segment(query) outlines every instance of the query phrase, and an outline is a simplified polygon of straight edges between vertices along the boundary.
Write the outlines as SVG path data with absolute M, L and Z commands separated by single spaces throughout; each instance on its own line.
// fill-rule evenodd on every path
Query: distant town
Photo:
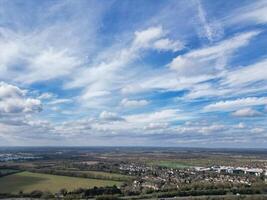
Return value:
M 262 169 L 262 168 L 233 167 L 229 166 L 222 166 L 200 167 L 192 167 L 183 169 L 179 169 L 156 167 L 149 167 L 136 164 L 132 164 L 120 165 L 119 169 L 126 172 L 130 175 L 138 175 L 143 178 L 138 179 L 133 182 L 133 185 L 136 189 L 137 187 L 150 188 L 156 190 L 167 188 L 173 186 L 178 188 L 182 184 L 189 184 L 194 182 L 213 183 L 228 183 L 250 185 L 255 181 L 255 177 L 262 177 L 267 183 L 267 168 Z
M 19 154 L 15 153 L 16 154 L 12 153 L 2 154 L 0 152 L 0 162 L 13 161 L 26 160 L 30 160 L 41 159 L 41 157 L 38 157 L 34 156 L 31 154 L 17 153 Z

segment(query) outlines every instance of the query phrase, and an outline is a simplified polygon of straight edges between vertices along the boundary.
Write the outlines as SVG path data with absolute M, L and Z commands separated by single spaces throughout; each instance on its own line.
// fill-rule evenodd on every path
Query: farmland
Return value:
M 176 163 L 176 161 L 160 160 L 162 161 L 152 162 L 148 163 L 153 166 L 158 166 L 170 168 L 177 169 L 187 168 L 191 166 L 188 164 L 183 163 L 178 161 Z
M 58 192 L 60 189 L 65 188 L 68 190 L 73 190 L 79 188 L 90 188 L 95 186 L 99 187 L 101 186 L 105 186 L 120 185 L 122 182 L 108 180 L 92 179 L 81 178 L 62 176 L 43 174 L 39 173 L 23 172 L 3 177 L 0 178 L 0 193 L 17 193 L 21 191 L 26 192 L 30 192 L 34 190 L 48 191 L 53 192 Z

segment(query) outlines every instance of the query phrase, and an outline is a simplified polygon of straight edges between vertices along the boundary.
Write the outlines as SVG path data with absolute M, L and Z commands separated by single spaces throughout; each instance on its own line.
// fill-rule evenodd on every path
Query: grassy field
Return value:
M 66 169 L 54 169 L 52 174 L 50 171 L 48 173 L 47 170 L 36 170 L 31 172 L 47 174 L 60 175 L 75 177 L 79 177 L 97 179 L 109 180 L 118 181 L 127 181 L 132 179 L 135 177 L 126 175 L 116 173 L 104 172 L 98 171 L 80 170 L 74 170 L 70 168 Z
M 162 160 L 160 161 L 150 162 L 149 164 L 151 165 L 155 165 L 163 167 L 171 168 L 176 169 L 180 169 L 185 168 L 192 167 L 191 165 L 184 163 L 182 163 L 178 161 L 177 162 L 175 161 Z
M 122 182 L 106 180 L 92 179 L 81 178 L 61 176 L 44 174 L 27 172 L 21 172 L 19 173 L 3 177 L 0 178 L 0 193 L 17 193 L 20 191 L 26 192 L 30 192 L 34 190 L 48 191 L 53 192 L 58 192 L 60 189 L 65 188 L 68 190 L 73 190 L 79 188 L 88 188 L 96 186 L 100 187 L 101 186 L 105 186 L 120 185 Z

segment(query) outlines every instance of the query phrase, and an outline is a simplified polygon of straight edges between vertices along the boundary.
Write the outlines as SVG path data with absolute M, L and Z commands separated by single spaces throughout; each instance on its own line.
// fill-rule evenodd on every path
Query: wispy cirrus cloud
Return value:
M 249 32 L 246 32 L 220 42 L 220 43 L 204 48 L 195 50 L 188 53 L 184 55 L 178 56 L 172 60 L 172 61 L 169 65 L 171 69 L 175 70 L 179 76 L 197 76 L 201 74 L 215 74 L 221 72 L 227 64 L 228 58 L 236 51 L 240 48 L 246 46 L 250 41 L 254 37 L 260 33 L 260 31 L 253 31 Z
M 225 18 L 225 23 L 229 25 L 237 24 L 240 25 L 240 22 L 243 27 L 246 23 L 253 24 L 253 23 L 260 24 L 266 24 L 267 22 L 267 17 L 266 13 L 267 9 L 267 5 L 266 1 L 262 0 L 258 0 L 260 1 L 255 1 L 251 2 L 247 5 L 241 6 L 239 8 L 235 9 L 233 13 Z
M 197 8 L 198 16 L 202 30 L 201 27 L 199 33 L 201 37 L 205 37 L 206 38 L 211 42 L 213 42 L 221 38 L 223 34 L 223 29 L 221 24 L 217 21 L 213 20 L 213 21 L 209 19 L 206 12 L 203 7 L 201 0 L 195 0 L 195 1 Z

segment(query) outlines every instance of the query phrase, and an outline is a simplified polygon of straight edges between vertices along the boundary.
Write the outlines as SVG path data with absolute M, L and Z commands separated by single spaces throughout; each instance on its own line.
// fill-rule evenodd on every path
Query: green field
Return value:
M 179 169 L 192 167 L 191 165 L 184 163 L 182 163 L 178 161 L 177 162 L 175 161 L 162 160 L 160 161 L 150 162 L 149 164 L 151 165 L 164 167 L 176 169 Z
M 53 192 L 58 192 L 60 189 L 65 188 L 70 191 L 79 188 L 90 188 L 96 186 L 98 187 L 103 186 L 110 186 L 117 185 L 119 186 L 122 182 L 106 180 L 92 179 L 81 178 L 62 176 L 44 174 L 27 172 L 21 172 L 16 174 L 6 176 L 0 178 L 0 193 L 17 193 L 20 191 L 26 192 L 30 192 L 34 190 L 48 191 Z

